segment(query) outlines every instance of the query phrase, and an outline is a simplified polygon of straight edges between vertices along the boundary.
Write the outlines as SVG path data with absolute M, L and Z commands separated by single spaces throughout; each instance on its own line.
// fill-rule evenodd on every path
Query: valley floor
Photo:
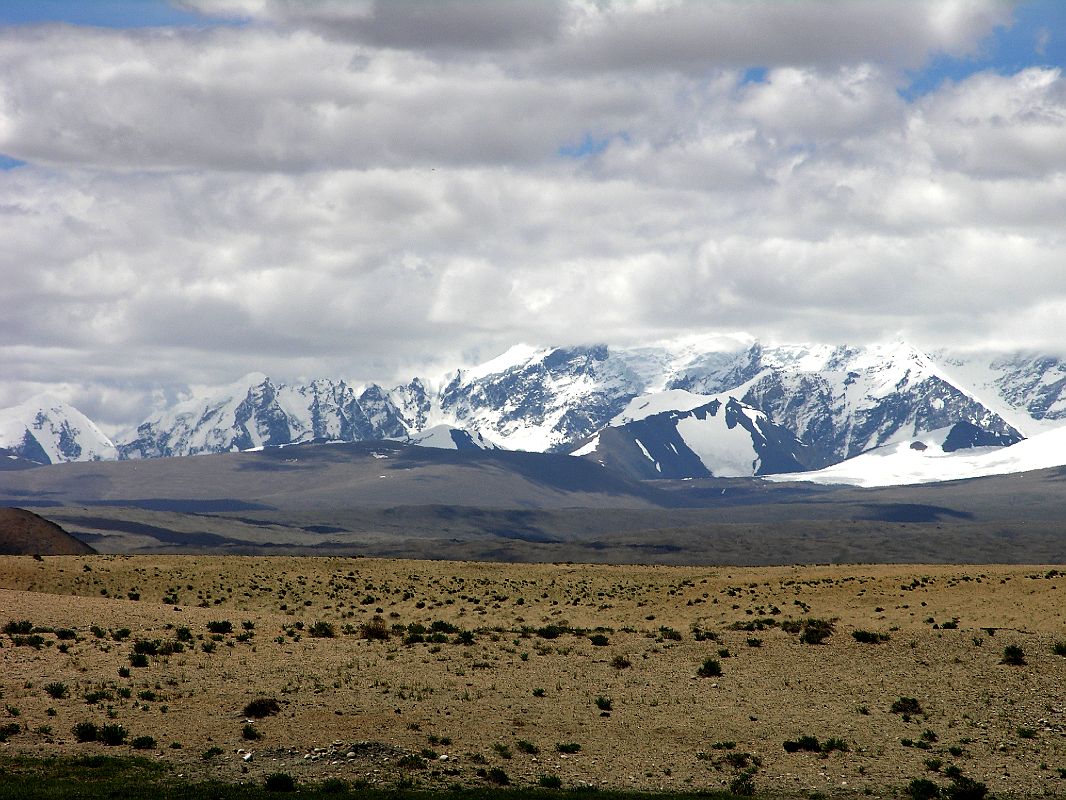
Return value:
M 279 771 L 303 782 L 335 778 L 372 785 L 473 786 L 497 782 L 673 791 L 755 787 L 761 793 L 849 795 L 904 787 L 921 777 L 943 787 L 965 780 L 984 782 L 993 794 L 1066 796 L 1066 572 L 1045 566 L 852 566 L 738 568 L 500 564 L 328 558 L 69 556 L 0 558 L 0 600 L 3 754 L 36 757 L 140 753 L 173 766 L 185 777 L 258 782 Z M 127 735 L 119 745 L 77 741 L 74 730 L 82 722 Z M 245 707 L 256 698 L 277 699 L 277 713 L 257 717 Z

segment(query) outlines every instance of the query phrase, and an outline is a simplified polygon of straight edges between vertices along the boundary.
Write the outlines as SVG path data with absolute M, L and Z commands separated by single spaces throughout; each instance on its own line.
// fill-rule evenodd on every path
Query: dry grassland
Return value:
M 135 737 L 154 737 L 147 754 L 178 765 L 181 773 L 244 781 L 285 770 L 301 781 L 338 777 L 375 783 L 474 784 L 505 775 L 517 785 L 556 775 L 564 787 L 584 784 L 655 790 L 741 787 L 746 777 L 761 791 L 881 794 L 921 776 L 946 786 L 953 767 L 997 793 L 1066 795 L 1066 573 L 1049 567 L 841 566 L 786 568 L 712 568 L 496 564 L 353 559 L 67 556 L 0 558 L 0 625 L 27 619 L 39 632 L 0 635 L 5 752 L 36 755 L 128 752 Z M 125 727 L 127 744 L 78 743 L 72 729 L 81 722 Z M 832 620 L 832 633 L 819 644 L 803 643 L 801 620 Z M 276 698 L 280 712 L 253 720 L 242 711 L 254 698 Z M 783 743 L 813 736 L 826 752 L 787 752 Z M 1001 663 L 1008 646 L 1022 648 L 1024 664 Z M 707 658 L 718 661 L 722 675 L 697 675 Z M 913 698 L 921 711 L 892 711 L 901 698 Z M 884 634 L 880 643 L 859 642 L 855 633 Z M 230 622 L 231 632 L 210 633 L 212 623 Z

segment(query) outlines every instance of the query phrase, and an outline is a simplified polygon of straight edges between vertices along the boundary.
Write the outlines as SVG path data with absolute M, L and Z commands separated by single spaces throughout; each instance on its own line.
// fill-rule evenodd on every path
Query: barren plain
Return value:
M 1066 788 L 1066 572 L 1050 566 L 927 566 L 693 567 L 521 564 L 329 558 L 156 556 L 0 557 L 0 598 L 3 753 L 37 756 L 141 753 L 175 766 L 176 774 L 240 782 L 284 771 L 301 783 L 336 777 L 357 785 L 553 784 L 651 790 L 754 789 L 787 796 L 885 794 L 923 778 L 944 788 L 975 780 L 997 795 L 1063 796 Z M 108 727 L 121 744 L 77 740 L 80 732 Z M 255 699 L 277 700 L 277 713 L 250 714 L 246 706 Z

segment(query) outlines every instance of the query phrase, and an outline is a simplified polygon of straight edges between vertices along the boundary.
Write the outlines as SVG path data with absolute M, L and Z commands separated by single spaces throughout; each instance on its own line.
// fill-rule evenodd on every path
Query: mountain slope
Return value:
M 85 415 L 70 405 L 51 397 L 37 396 L 18 406 L 0 410 L 0 446 L 17 457 L 41 464 L 51 464 L 75 461 L 108 460 L 117 458 L 116 446 Z
M 739 477 L 805 470 L 806 448 L 787 430 L 777 425 L 764 414 L 728 396 L 700 396 L 679 389 L 636 398 L 605 428 L 571 454 L 588 458 L 631 477 L 647 479 L 668 478 Z

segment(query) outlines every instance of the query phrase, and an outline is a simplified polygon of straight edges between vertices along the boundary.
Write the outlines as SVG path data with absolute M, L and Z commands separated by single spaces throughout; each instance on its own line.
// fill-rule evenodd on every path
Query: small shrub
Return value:
M 367 640 L 375 640 L 384 641 L 390 638 L 391 633 L 387 624 L 383 617 L 379 615 L 375 615 L 366 623 L 360 626 L 360 637 Z
M 492 748 L 497 755 L 501 758 L 508 760 L 512 759 L 512 753 L 510 749 L 507 745 L 500 743 L 493 743 Z
M 201 754 L 201 758 L 206 761 L 214 758 L 224 752 L 219 746 L 212 746 L 206 750 Z
M 0 727 L 0 743 L 8 741 L 9 738 L 19 733 L 22 727 L 17 723 L 6 723 Z
M 793 753 L 802 751 L 811 752 L 821 752 L 822 748 L 821 744 L 816 737 L 808 735 L 804 735 L 795 740 L 786 740 L 783 744 L 784 750 L 789 753 Z
M 133 749 L 142 750 L 148 750 L 155 749 L 156 745 L 156 741 L 154 737 L 145 735 L 137 737 L 131 743 Z
M 611 660 L 610 665 L 617 670 L 625 669 L 631 667 L 631 661 L 622 655 L 617 655 Z
M 208 631 L 213 634 L 228 634 L 232 632 L 233 628 L 232 623 L 227 620 L 220 620 L 216 621 L 209 621 L 206 626 Z
M 327 794 L 350 795 L 352 788 L 345 780 L 335 777 L 324 779 L 318 786 L 320 793 Z
M 757 771 L 756 767 L 749 767 L 736 775 L 730 783 L 729 790 L 732 795 L 740 797 L 751 797 L 755 795 L 755 787 L 754 778 Z
M 145 668 L 149 666 L 149 661 L 148 656 L 143 653 L 134 652 L 129 655 L 129 662 L 132 667 Z
M 261 697 L 251 701 L 243 708 L 243 714 L 248 717 L 255 718 L 261 718 L 278 714 L 281 708 L 279 701 L 274 698 Z
M 567 743 L 558 743 L 554 746 L 557 752 L 565 754 L 571 754 L 579 752 L 581 749 L 581 745 L 573 742 Z
M 63 682 L 52 682 L 45 685 L 44 690 L 47 695 L 54 699 L 62 699 L 68 696 L 68 688 Z
M 281 772 L 268 775 L 265 780 L 265 787 L 267 791 L 278 792 L 293 792 L 296 788 L 296 783 L 294 778 L 287 773 L 279 773 Z
M 1023 650 L 1019 645 L 1011 644 L 1004 648 L 1003 656 L 1000 663 L 1008 665 L 1022 666 L 1027 664 Z
M 590 642 L 593 646 L 600 647 L 609 645 L 609 639 L 606 635 L 600 634 L 595 634 L 590 637 Z
M 99 737 L 104 744 L 110 746 L 118 746 L 124 744 L 128 736 L 128 730 L 120 724 L 106 724 L 100 728 Z
M 334 626 L 330 623 L 326 621 L 317 621 L 308 628 L 308 635 L 315 638 L 335 638 L 336 634 Z
M 953 777 L 951 786 L 947 787 L 944 793 L 950 800 L 982 800 L 987 794 L 988 789 L 986 785 L 966 776 L 960 774 Z
M 55 631 L 56 638 L 61 641 L 71 641 L 76 640 L 77 636 L 75 630 L 63 628 Z
M 595 701 L 595 704 L 598 709 L 603 712 L 610 712 L 613 708 L 612 700 L 608 697 L 602 696 L 598 696 Z
M 3 632 L 9 635 L 15 635 L 19 634 L 23 635 L 32 633 L 33 625 L 31 621 L 25 620 L 17 621 L 13 620 L 4 625 Z
M 865 644 L 878 644 L 889 641 L 889 635 L 877 632 L 861 630 L 852 631 L 852 636 L 857 642 Z
M 670 641 L 681 641 L 683 637 L 680 632 L 672 628 L 663 625 L 659 630 L 661 638 Z
M 468 630 L 463 630 L 456 633 L 455 643 L 460 645 L 469 646 L 474 644 L 475 638 L 473 632 Z
M 242 738 L 250 741 L 254 741 L 262 739 L 263 735 L 260 731 L 256 729 L 254 725 L 247 723 L 242 727 Z
M 806 644 L 820 644 L 834 632 L 834 626 L 831 621 L 811 618 L 807 620 L 800 635 L 800 641 Z
M 1034 728 L 1019 727 L 1017 730 L 1017 734 L 1019 738 L 1028 739 L 1033 739 L 1037 738 L 1037 732 Z
M 181 627 L 177 628 L 175 635 L 177 640 L 183 642 L 191 642 L 194 637 L 192 631 L 186 625 Z
M 537 780 L 538 787 L 549 789 L 559 789 L 562 785 L 562 781 L 557 775 L 551 774 L 541 774 Z
M 569 629 L 552 624 L 537 629 L 536 634 L 540 637 L 546 639 L 554 639 L 567 632 Z
M 493 767 L 487 771 L 485 778 L 491 783 L 502 786 L 510 784 L 510 779 L 507 773 L 502 769 L 498 767 Z
M 916 698 L 902 697 L 892 703 L 891 710 L 892 713 L 907 714 L 919 714 L 923 713 L 922 707 L 920 703 Z
M 77 723 L 73 728 L 73 733 L 77 741 L 82 743 L 87 742 L 98 741 L 100 732 L 98 726 L 92 722 L 85 721 Z
M 706 658 L 702 665 L 697 671 L 697 675 L 701 677 L 718 677 L 722 675 L 722 670 L 720 660 L 713 658 Z
M 940 786 L 925 778 L 914 778 L 907 787 L 907 795 L 913 800 L 932 800 L 940 796 Z
M 1066 640 L 1062 641 L 1058 641 L 1053 644 L 1052 651 L 1056 655 L 1062 657 L 1066 657 Z
M 542 688 L 535 688 L 532 690 L 532 694 L 534 697 L 541 698 L 545 697 L 545 690 Z
M 532 742 L 525 740 L 517 740 L 516 746 L 520 752 L 531 755 L 538 755 L 540 752 L 540 748 Z

